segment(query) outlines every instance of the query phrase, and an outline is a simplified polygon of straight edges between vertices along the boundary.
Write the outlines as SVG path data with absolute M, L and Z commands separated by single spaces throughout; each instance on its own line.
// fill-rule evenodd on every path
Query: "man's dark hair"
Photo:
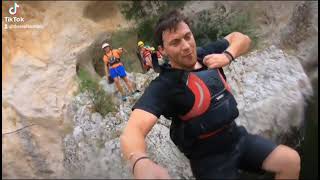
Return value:
M 177 25 L 181 22 L 185 22 L 189 27 L 189 20 L 182 14 L 178 11 L 177 10 L 173 10 L 168 13 L 161 16 L 158 21 L 155 28 L 155 42 L 157 46 L 159 45 L 163 46 L 163 40 L 162 36 L 163 32 L 169 29 L 171 32 L 172 30 L 176 31 Z

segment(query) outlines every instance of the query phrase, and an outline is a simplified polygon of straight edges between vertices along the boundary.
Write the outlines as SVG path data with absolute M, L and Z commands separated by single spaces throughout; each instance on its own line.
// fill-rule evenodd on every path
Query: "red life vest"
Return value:
M 230 86 L 226 82 L 224 78 L 218 69 L 211 69 L 207 70 L 194 72 L 184 72 L 182 80 L 194 95 L 194 103 L 191 109 L 185 114 L 179 116 L 180 120 L 178 124 L 173 124 L 170 129 L 170 137 L 180 150 L 187 155 L 193 151 L 189 151 L 193 148 L 194 142 L 209 138 L 214 136 L 218 133 L 226 128 L 238 117 L 239 113 L 236 101 L 231 92 Z

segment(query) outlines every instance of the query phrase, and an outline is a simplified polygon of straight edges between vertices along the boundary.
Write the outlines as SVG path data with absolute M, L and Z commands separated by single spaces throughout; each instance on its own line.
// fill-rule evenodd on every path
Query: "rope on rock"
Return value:
M 16 133 L 24 129 L 35 125 L 40 125 L 38 124 L 32 124 L 25 126 L 14 131 L 9 132 L 1 134 L 3 135 L 1 136 L 4 136 L 10 134 Z

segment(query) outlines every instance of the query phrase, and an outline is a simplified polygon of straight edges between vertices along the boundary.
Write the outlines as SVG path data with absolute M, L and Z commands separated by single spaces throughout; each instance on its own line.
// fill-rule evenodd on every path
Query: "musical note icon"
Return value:
M 17 8 L 20 6 L 15 2 L 13 7 L 9 8 L 9 12 L 11 15 L 15 15 L 17 12 Z

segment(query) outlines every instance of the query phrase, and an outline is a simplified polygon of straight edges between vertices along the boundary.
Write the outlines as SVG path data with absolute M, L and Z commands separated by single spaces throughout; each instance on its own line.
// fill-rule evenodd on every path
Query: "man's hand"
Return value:
M 230 62 L 230 61 L 226 54 L 222 53 L 223 54 L 211 54 L 204 57 L 203 62 L 207 67 L 211 69 L 212 68 L 218 68 L 223 67 L 229 64 Z
M 121 47 L 117 49 L 119 49 L 120 50 L 126 53 L 127 53 L 127 50 Z
M 126 126 L 123 131 L 120 137 L 120 144 L 121 150 L 126 160 L 128 160 L 131 166 L 129 167 L 133 168 L 134 163 L 136 162 L 134 169 L 134 176 L 137 178 L 155 178 L 159 177 L 163 178 L 168 177 L 166 171 L 161 167 L 157 165 L 149 159 L 142 159 L 138 160 L 139 157 L 147 156 L 146 151 L 147 147 L 145 142 L 145 138 L 152 128 L 156 123 L 158 118 L 153 114 L 143 110 L 139 109 L 134 109 L 131 114 Z
M 169 179 L 171 178 L 168 173 L 167 169 L 166 169 L 155 163 L 152 160 L 148 159 L 140 159 L 135 166 L 134 171 L 134 178 L 137 179 Z

